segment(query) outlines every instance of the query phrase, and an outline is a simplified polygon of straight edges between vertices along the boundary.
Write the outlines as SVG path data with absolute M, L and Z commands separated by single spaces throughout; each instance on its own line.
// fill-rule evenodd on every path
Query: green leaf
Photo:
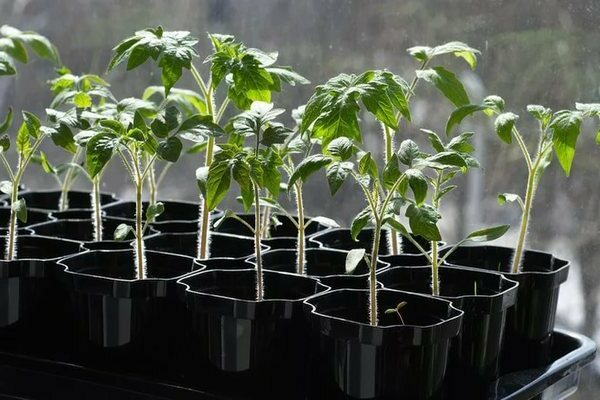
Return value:
M 419 160 L 419 163 L 434 169 L 444 170 L 445 169 L 459 168 L 463 169 L 469 167 L 463 155 L 457 152 L 453 151 L 446 151 L 431 156 L 421 160 Z
M 339 137 L 339 138 L 332 140 L 326 148 L 326 152 L 332 156 L 339 158 L 342 161 L 346 161 L 351 158 L 355 151 L 354 145 L 351 139 L 343 137 Z
M 92 99 L 90 95 L 84 92 L 79 92 L 74 96 L 73 101 L 73 102 L 77 108 L 87 108 L 92 106 Z
M 160 26 L 156 28 L 150 28 L 136 32 L 134 36 L 126 39 L 113 48 L 114 54 L 109 64 L 109 71 L 124 61 L 128 61 L 128 69 L 136 68 L 147 60 L 152 59 L 158 62 L 158 67 L 162 69 L 161 78 L 167 97 L 172 88 L 181 76 L 183 68 L 190 69 L 192 59 L 198 56 L 194 46 L 198 41 L 186 31 L 164 31 Z
M 412 47 L 407 50 L 409 53 L 419 61 L 424 62 L 431 60 L 434 56 L 440 56 L 446 54 L 452 54 L 459 58 L 463 58 L 469 65 L 473 69 L 475 69 L 477 64 L 477 55 L 480 54 L 479 50 L 473 48 L 462 42 L 453 41 L 435 47 L 419 46 Z
M 179 126 L 179 116 L 180 112 L 175 106 L 170 106 L 165 109 L 160 111 L 154 120 L 151 122 L 150 127 L 152 131 L 157 137 L 164 138 L 173 130 Z
M 0 52 L 0 76 L 2 76 L 15 75 L 17 71 L 16 70 L 10 58 L 4 53 Z
M 437 89 L 441 91 L 444 96 L 456 106 L 458 107 L 469 104 L 469 98 L 462 84 L 458 79 L 455 74 L 442 67 L 436 67 L 429 69 L 416 71 L 418 78 L 426 81 L 434 85 Z
M 437 196 L 435 196 L 434 201 L 438 201 L 444 196 L 452 191 L 458 187 L 455 185 L 451 185 L 445 187 L 438 192 Z
M 45 37 L 33 31 L 23 31 L 4 24 L 0 29 L 0 34 L 5 37 L 9 38 L 13 41 L 14 49 L 10 50 L 13 56 L 21 62 L 27 62 L 27 54 L 22 46 L 22 42 L 26 44 L 35 52 L 38 57 L 52 61 L 56 65 L 60 65 L 60 58 L 56 47 Z
M 553 133 L 552 137 L 554 150 L 561 166 L 567 176 L 569 176 L 575 152 L 576 142 L 580 132 L 580 128 L 582 120 L 582 113 L 578 111 L 563 110 L 557 112 L 549 126 Z
M 419 129 L 423 132 L 427 134 L 431 145 L 436 152 L 441 152 L 445 151 L 445 147 L 439 135 L 433 131 L 426 129 Z
M 222 136 L 226 133 L 221 127 L 213 122 L 212 117 L 213 116 L 196 114 L 192 116 L 183 122 L 177 131 L 177 135 L 187 140 L 197 143 L 203 143 L 207 137 L 212 137 L 216 138 Z
M 64 149 L 73 154 L 76 152 L 77 148 L 73 135 L 69 127 L 63 124 L 59 124 L 51 133 L 51 138 L 54 144 Z
M 396 182 L 401 176 L 402 174 L 399 167 L 399 162 L 398 158 L 396 154 L 392 154 L 392 155 L 385 166 L 383 172 L 383 184 L 386 189 L 390 190 Z
M 4 134 L 0 135 L 0 153 L 5 152 L 10 149 L 10 139 L 8 135 L 9 134 Z
M 12 108 L 9 108 L 6 116 L 4 120 L 0 125 L 0 134 L 4 133 L 9 129 L 12 124 L 13 116 L 13 112 Z M 4 151 L 9 150 L 7 146 L 4 150 Z
M 327 166 L 326 174 L 330 190 L 332 196 L 335 195 L 342 185 L 353 168 L 353 164 L 350 162 L 334 162 Z
M 112 133 L 102 132 L 95 135 L 89 139 L 86 145 L 86 167 L 91 178 L 93 178 L 101 172 L 112 157 L 115 150 L 119 145 L 120 142 L 118 136 Z
M 263 173 L 263 181 L 264 185 L 275 199 L 279 194 L 281 179 L 281 173 L 278 168 L 282 165 L 281 159 L 277 153 L 273 151 L 269 151 L 265 159 L 262 163 Z
M 405 174 L 408 180 L 409 185 L 414 195 L 415 201 L 419 207 L 425 200 L 427 195 L 428 187 L 427 179 L 423 173 L 419 170 L 412 168 L 405 171 Z
M 399 233 L 403 236 L 406 237 L 410 235 L 410 234 L 404 225 L 398 221 L 394 216 L 391 217 L 386 219 L 386 224 L 392 228 L 395 231 Z
M 413 141 L 409 139 L 405 139 L 407 140 L 402 141 L 399 148 L 398 153 L 398 158 L 401 163 L 410 167 L 416 159 L 420 158 L 421 154 L 418 145 Z
M 216 208 L 226 195 L 229 189 L 231 181 L 231 168 L 228 160 L 216 161 L 210 165 L 206 186 L 206 204 L 209 210 Z
M 165 208 L 163 203 L 162 202 L 158 202 L 153 204 L 149 205 L 146 211 L 146 220 L 151 221 L 155 219 L 157 217 L 164 213 Z
M 318 154 L 314 154 L 302 160 L 296 167 L 294 171 L 289 180 L 288 185 L 290 188 L 300 178 L 304 183 L 308 177 L 319 170 L 328 165 L 332 162 L 332 158 L 324 155 Z
M 527 110 L 529 114 L 542 123 L 542 127 L 545 128 L 549 123 L 552 117 L 552 109 L 539 105 L 527 105 Z
M 275 123 L 271 123 L 263 132 L 260 142 L 263 145 L 268 147 L 272 146 L 276 144 L 283 144 L 288 137 L 292 132 L 292 130 L 287 128 L 280 124 Z
M 498 203 L 499 205 L 503 205 L 508 202 L 518 202 L 522 204 L 522 200 L 520 196 L 516 194 L 510 193 L 503 193 L 498 195 Z
M 454 151 L 462 153 L 471 153 L 475 150 L 473 146 L 470 141 L 474 134 L 473 132 L 465 132 L 456 137 L 455 137 L 448 143 L 447 148 Z
M 25 122 L 23 122 L 20 127 L 17 134 L 16 140 L 16 144 L 17 150 L 21 157 L 23 158 L 27 156 L 31 150 L 31 145 L 29 132 L 27 126 Z
M 353 220 L 351 224 L 351 233 L 352 239 L 356 241 L 359 234 L 371 220 L 371 210 L 367 207 L 357 214 Z
M 114 240 L 118 241 L 122 241 L 127 240 L 128 235 L 130 234 L 135 235 L 135 231 L 133 227 L 127 224 L 123 223 L 118 225 L 114 232 L 113 236 Z
M 370 152 L 366 152 L 359 160 L 358 167 L 358 172 L 363 175 L 367 175 L 375 179 L 378 177 L 378 169 L 376 164 L 372 157 Z
M 348 252 L 346 257 L 345 266 L 345 270 L 346 274 L 352 274 L 358 266 L 364 259 L 366 253 L 366 249 L 353 249 Z
M 5 180 L 4 181 L 0 181 L 0 192 L 10 195 L 12 193 L 13 185 L 11 181 Z
M 287 83 L 291 86 L 295 86 L 296 84 L 300 84 L 304 85 L 309 84 L 311 82 L 299 74 L 295 72 L 289 67 L 267 67 L 266 69 L 270 74 L 279 77 L 283 81 Z
M 449 136 L 452 134 L 453 129 L 463 121 L 463 119 L 472 114 L 479 111 L 484 111 L 489 108 L 483 105 L 468 104 L 459 107 L 452 112 L 447 122 L 446 127 L 446 135 Z
M 474 231 L 469 234 L 466 238 L 466 240 L 476 242 L 485 242 L 495 240 L 503 236 L 509 229 L 511 225 L 499 225 Z
M 159 157 L 164 160 L 171 162 L 175 162 L 179 159 L 182 149 L 182 143 L 179 138 L 175 137 L 169 137 L 167 140 L 160 142 L 156 151 Z
M 23 111 L 22 114 L 24 123 L 26 127 L 28 134 L 34 139 L 38 139 L 40 134 L 41 122 L 37 116 L 27 111 Z
M 42 151 L 40 151 L 39 156 L 39 160 L 40 164 L 45 172 L 49 174 L 55 174 L 56 172 L 55 168 L 54 168 L 48 160 L 46 154 Z
M 411 203 L 407 208 L 405 215 L 409 218 L 409 223 L 413 234 L 422 236 L 429 241 L 441 241 L 441 235 L 436 223 L 441 217 L 437 211 L 429 205 L 425 204 L 419 207 Z
M 512 131 L 519 116 L 511 112 L 506 112 L 499 115 L 498 116 L 495 121 L 495 127 L 497 135 L 499 136 L 501 140 L 508 144 L 512 143 Z
M 15 202 L 11 204 L 11 209 L 16 213 L 18 220 L 22 222 L 22 223 L 26 223 L 27 222 L 28 216 L 25 199 L 24 198 L 20 198 Z
M 335 220 L 322 216 L 318 216 L 310 219 L 308 223 L 312 223 L 313 222 L 317 223 L 322 226 L 330 228 L 339 228 L 340 226 Z

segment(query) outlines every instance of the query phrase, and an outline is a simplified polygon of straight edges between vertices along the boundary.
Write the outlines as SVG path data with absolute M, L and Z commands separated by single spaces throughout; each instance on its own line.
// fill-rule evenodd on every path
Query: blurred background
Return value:
M 200 39 L 198 66 L 205 70 L 201 63 L 211 47 L 205 32 L 233 33 L 250 47 L 280 51 L 279 64 L 290 65 L 313 82 L 309 86 L 288 88 L 273 98 L 276 105 L 290 111 L 308 100 L 314 86 L 341 72 L 358 73 L 370 68 L 387 68 L 411 81 L 417 66 L 405 50 L 412 45 L 437 45 L 452 40 L 463 41 L 483 51 L 478 67 L 472 72 L 451 55 L 442 62 L 460 74 L 475 104 L 488 94 L 498 94 L 506 100 L 508 110 L 521 114 L 520 129 L 532 146 L 537 142 L 537 123 L 526 115 L 525 106 L 533 102 L 556 109 L 573 108 L 576 102 L 600 102 L 600 2 L 593 0 L 489 0 L 401 0 L 101 0 L 0 0 L 0 23 L 40 32 L 58 46 L 64 63 L 76 73 L 95 73 L 107 77 L 117 98 L 141 96 L 146 86 L 161 84 L 156 68 L 148 64 L 126 74 L 124 66 L 107 75 L 106 68 L 114 45 L 140 28 L 162 24 L 166 30 L 189 30 Z M 544 176 L 535 203 L 528 247 L 550 251 L 573 262 L 569 281 L 563 286 L 559 307 L 559 324 L 598 339 L 598 294 L 600 274 L 596 252 L 600 251 L 599 184 L 600 148 L 594 144 L 597 125 L 584 125 L 570 179 L 566 179 L 555 162 Z M 503 192 L 524 193 L 526 167 L 516 146 L 500 144 L 488 119 L 471 119 L 462 127 L 476 132 L 476 144 L 483 169 L 462 178 L 461 189 L 447 197 L 442 224 L 446 240 L 455 241 L 470 229 L 493 223 L 510 223 L 514 228 L 500 243 L 513 245 L 520 216 L 516 206 L 498 206 L 496 196 Z M 52 97 L 45 81 L 56 76 L 51 65 L 37 60 L 30 65 L 21 67 L 18 77 L 0 80 L 0 110 L 10 106 L 43 115 Z M 317 176 L 308 183 L 306 207 L 311 215 L 328 215 L 346 226 L 363 206 L 361 194 L 347 183 L 332 201 L 323 176 Z M 431 88 L 420 84 L 412 108 L 414 123 L 402 127 L 396 139 L 411 138 L 426 146 L 420 127 L 443 132 L 446 120 L 453 107 Z M 187 155 L 171 170 L 158 196 L 165 198 L 198 199 L 193 173 L 203 160 L 197 155 Z M 129 199 L 133 195 L 121 164 L 113 163 L 105 175 L 105 190 Z M 593 399 L 600 389 L 600 367 L 588 368 L 575 399 Z M 379 125 L 365 116 L 362 122 L 368 148 L 379 155 L 384 150 Z M 28 187 L 54 189 L 55 181 L 34 164 L 23 181 Z M 45 150 L 53 163 L 65 162 L 68 155 L 47 142 Z M 186 73 L 177 87 L 196 89 L 190 75 Z M 236 200 L 229 200 L 227 206 L 236 207 Z M 82 179 L 78 186 L 86 188 Z

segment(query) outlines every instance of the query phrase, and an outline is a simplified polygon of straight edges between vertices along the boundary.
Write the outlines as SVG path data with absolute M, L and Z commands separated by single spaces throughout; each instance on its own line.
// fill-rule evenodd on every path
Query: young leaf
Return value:
M 419 207 L 425 200 L 427 195 L 428 186 L 427 179 L 423 173 L 417 169 L 412 168 L 405 171 L 405 174 L 408 180 L 409 185 L 414 195 L 415 201 Z
M 496 132 L 500 139 L 509 145 L 512 141 L 512 131 L 517 120 L 518 120 L 519 116 L 511 112 L 506 112 L 499 115 L 498 116 L 495 121 L 495 126 Z
M 326 156 L 319 154 L 314 154 L 302 160 L 297 166 L 290 178 L 288 184 L 290 187 L 300 178 L 304 183 L 308 177 L 322 168 L 330 164 L 332 161 L 331 157 Z
M 20 127 L 17 133 L 16 141 L 16 145 L 18 153 L 23 157 L 27 156 L 31 150 L 30 136 L 25 122 L 23 122 Z
M 552 109 L 539 105 L 527 105 L 527 110 L 529 114 L 542 123 L 542 127 L 545 128 L 551 120 L 552 116 Z
M 28 217 L 25 199 L 21 198 L 15 202 L 11 204 L 11 209 L 16 212 L 17 217 L 20 222 L 24 223 L 28 222 L 27 221 Z
M 446 54 L 453 54 L 457 57 L 463 58 L 473 70 L 477 64 L 477 55 L 480 54 L 479 50 L 472 48 L 466 44 L 458 41 L 453 41 L 435 47 L 423 46 L 417 46 L 409 48 L 407 51 L 420 62 L 426 62 L 430 60 L 434 57 Z
M 392 188 L 395 183 L 402 175 L 399 166 L 399 160 L 397 154 L 392 154 L 392 155 L 385 166 L 383 172 L 383 184 L 386 189 L 389 190 Z
M 83 92 L 79 92 L 73 97 L 73 102 L 77 108 L 87 108 L 92 106 L 92 100 L 91 96 L 87 93 Z
M 10 149 L 10 139 L 8 135 L 9 134 L 4 134 L 0 135 L 0 153 L 5 152 Z
M 212 117 L 213 116 L 196 114 L 187 119 L 182 123 L 177 131 L 177 135 L 187 140 L 197 143 L 202 143 L 209 137 L 213 137 L 215 138 L 223 136 L 225 132 L 221 127 L 213 122 Z
M 378 169 L 376 164 L 372 157 L 370 152 L 367 152 L 359 159 L 358 172 L 363 175 L 367 175 L 375 179 L 378 177 Z
M 469 104 L 469 98 L 463 86 L 454 73 L 453 73 L 440 66 L 429 69 L 416 71 L 417 77 L 426 81 L 432 84 L 451 102 L 458 107 Z
M 409 219 L 409 223 L 413 234 L 422 236 L 429 241 L 437 241 L 441 240 L 441 235 L 436 223 L 441 217 L 435 209 L 427 204 L 423 204 L 421 207 L 411 204 L 407 208 L 405 214 Z
M 516 194 L 510 193 L 503 193 L 498 195 L 498 203 L 499 205 L 503 205 L 508 202 L 518 202 L 522 207 L 523 203 L 523 202 L 520 196 Z
M 351 249 L 346 256 L 345 269 L 346 274 L 352 274 L 358 266 L 364 259 L 366 251 L 365 249 Z
M 210 211 L 216 208 L 226 195 L 229 189 L 231 181 L 231 168 L 227 160 L 215 160 L 211 165 L 209 169 L 207 182 L 206 185 L 206 204 Z
M 49 174 L 55 174 L 56 172 L 55 168 L 54 168 L 48 160 L 45 153 L 42 151 L 40 151 L 39 158 L 39 162 L 45 172 Z
M 135 235 L 135 232 L 133 227 L 124 223 L 117 225 L 113 235 L 115 241 L 123 241 L 127 239 L 127 237 L 130 233 L 134 235 Z
M 50 131 L 50 135 L 52 140 L 54 144 L 64 149 L 73 154 L 76 152 L 77 148 L 71 129 L 67 125 L 63 124 L 60 124 Z
M 463 121 L 463 119 L 472 114 L 479 111 L 483 111 L 488 109 L 488 107 L 481 105 L 472 104 L 468 104 L 459 107 L 452 112 L 446 124 L 446 135 L 449 136 L 452 134 L 453 129 Z
M 326 170 L 326 174 L 328 182 L 332 196 L 335 195 L 353 168 L 353 164 L 350 162 L 334 162 L 327 166 Z
M 471 232 L 466 238 L 466 240 L 477 242 L 482 242 L 491 241 L 497 239 L 501 237 L 509 230 L 510 226 L 508 225 L 501 225 L 482 229 Z
M 179 123 L 179 116 L 180 112 L 175 106 L 170 106 L 165 109 L 160 111 L 156 117 L 150 125 L 152 131 L 157 137 L 164 138 L 173 130 L 178 127 Z
M 182 149 L 182 143 L 179 138 L 175 137 L 169 137 L 167 140 L 160 142 L 156 151 L 159 157 L 164 160 L 171 162 L 175 162 L 179 159 Z
M 207 181 L 208 179 L 209 167 L 205 166 L 197 169 L 195 174 L 198 187 L 203 197 L 206 198 Z
M 91 179 L 100 173 L 112 157 L 115 150 L 119 145 L 119 139 L 114 133 L 101 132 L 89 139 L 86 146 L 86 166 Z
M 264 131 L 260 143 L 263 145 L 269 147 L 276 144 L 283 144 L 292 131 L 292 130 L 287 128 L 280 124 L 276 123 L 271 123 Z
M 448 143 L 447 148 L 461 153 L 467 153 L 467 154 L 471 153 L 475 150 L 473 146 L 470 141 L 474 133 L 472 132 L 462 132 L 459 136 L 455 137 Z
M 413 141 L 408 139 L 401 142 L 398 152 L 398 157 L 399 161 L 406 165 L 410 167 L 413 165 L 414 160 L 420 158 L 421 154 L 418 145 Z
M 310 219 L 308 223 L 316 222 L 317 223 L 323 226 L 331 228 L 339 228 L 340 226 L 336 221 L 330 218 L 325 217 L 321 216 L 317 216 Z
M 580 128 L 582 120 L 582 113 L 578 111 L 563 110 L 557 112 L 549 126 L 553 133 L 552 137 L 554 150 L 561 166 L 567 176 L 569 176 L 571 167 L 575 152 L 576 142 L 580 132 Z
M 357 214 L 353 220 L 351 224 L 351 233 L 352 239 L 356 241 L 359 234 L 362 230 L 369 222 L 371 218 L 371 210 L 367 207 Z
M 332 140 L 326 148 L 326 152 L 332 156 L 336 157 L 343 161 L 345 161 L 352 157 L 355 152 L 353 141 L 345 137 L 339 137 L 339 138 Z
M 392 228 L 395 231 L 406 237 L 406 236 L 411 235 L 410 234 L 404 225 L 398 221 L 395 217 L 396 216 L 390 216 L 392 217 L 386 219 L 386 224 Z
M 162 202 L 158 202 L 153 204 L 149 205 L 146 211 L 146 218 L 149 222 L 153 220 L 164 212 L 165 208 L 163 203 Z

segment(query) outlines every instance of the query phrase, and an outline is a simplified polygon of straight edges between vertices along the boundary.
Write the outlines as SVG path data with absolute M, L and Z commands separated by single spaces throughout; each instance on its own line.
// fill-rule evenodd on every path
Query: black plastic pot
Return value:
M 539 367 L 548 363 L 551 356 L 552 337 L 560 286 L 567 278 L 570 264 L 547 253 L 528 250 L 524 252 L 522 263 L 522 272 L 514 274 L 510 272 L 512 257 L 514 249 L 496 246 L 464 246 L 459 248 L 447 258 L 447 263 L 502 273 L 506 277 L 519 283 L 516 303 L 508 311 L 503 358 L 503 372 Z
M 215 257 L 220 258 L 246 258 L 254 254 L 254 241 L 250 238 L 227 234 L 217 233 L 212 233 L 209 245 L 209 253 L 211 258 Z M 145 241 L 147 249 L 162 251 L 177 254 L 181 254 L 196 258 L 197 252 L 197 241 L 198 237 L 197 233 L 163 233 L 150 238 Z M 269 248 L 263 245 L 262 247 L 265 252 Z
M 134 238 L 133 232 L 130 232 L 125 240 L 121 241 L 117 241 L 113 239 L 115 230 L 122 221 L 114 218 L 103 217 L 103 240 L 98 242 L 94 241 L 93 232 L 94 228 L 93 221 L 89 219 L 77 220 L 60 220 L 41 223 L 29 227 L 35 234 L 39 235 L 77 240 L 83 243 L 83 248 L 90 250 L 106 250 L 131 249 L 131 242 Z M 154 229 L 149 227 L 146 233 L 148 237 L 160 233 Z
M 28 210 L 37 210 L 49 212 L 52 211 L 58 211 L 59 201 L 61 194 L 61 190 L 39 191 L 27 190 L 19 193 L 19 198 L 25 199 Z M 72 190 L 68 192 L 68 201 L 69 209 L 86 210 L 91 210 L 92 204 L 91 193 L 86 191 L 78 191 Z M 119 201 L 114 194 L 106 193 L 101 193 L 100 199 L 101 205 L 105 205 Z
M 50 212 L 50 216 L 54 217 L 54 219 L 58 220 L 62 220 L 66 219 L 70 220 L 79 219 L 93 219 L 93 211 L 88 209 L 69 209 L 64 211 L 54 211 Z M 101 211 L 101 215 L 104 216 L 104 212 Z
M 58 264 L 64 268 L 63 279 L 72 296 L 72 303 L 75 308 L 76 324 L 75 338 L 77 361 L 114 369 L 165 377 L 174 376 L 176 364 L 168 361 L 179 353 L 180 335 L 185 328 L 184 313 L 176 294 L 176 280 L 193 271 L 193 259 L 185 256 L 146 250 L 147 270 L 148 279 L 136 279 L 134 268 L 134 250 L 119 250 L 109 251 L 95 250 L 61 259 Z
M 26 228 L 34 224 L 50 221 L 55 219 L 48 215 L 47 213 L 38 211 L 28 210 L 27 221 L 26 223 L 17 220 L 17 224 L 19 231 L 25 234 L 31 234 L 29 230 L 21 230 L 22 228 Z M 0 235 L 4 235 L 8 234 L 8 229 L 10 218 L 10 207 L 0 207 Z
M 198 203 L 192 202 L 165 200 L 161 200 L 166 210 L 152 223 L 160 232 L 167 233 L 177 233 L 198 232 L 199 208 Z M 135 218 L 135 202 L 131 201 L 121 201 L 101 208 L 107 216 L 132 220 Z M 211 222 L 222 216 L 223 212 L 219 210 L 215 210 L 211 212 Z M 145 219 L 145 211 L 149 202 L 143 202 L 143 214 Z
M 68 305 L 68 294 L 57 279 L 60 268 L 55 264 L 57 259 L 80 251 L 81 242 L 37 236 L 24 236 L 17 239 L 17 258 L 12 261 L 0 260 L 0 338 L 23 338 L 22 344 L 39 350 L 44 354 L 54 355 L 65 342 L 66 321 L 69 316 L 64 312 Z M 3 250 L 6 245 L 6 236 L 1 236 L 0 246 Z
M 439 267 L 440 298 L 451 301 L 453 305 L 464 312 L 462 327 L 459 335 L 452 339 L 448 365 L 447 384 L 450 391 L 457 394 L 464 393 L 464 389 L 467 385 L 474 398 L 484 398 L 490 383 L 498 378 L 500 371 L 500 361 L 507 309 L 515 304 L 518 283 L 494 273 L 463 268 Z M 377 274 L 377 280 L 386 288 L 401 290 L 431 295 L 431 266 L 411 266 L 390 268 Z M 389 257 L 387 261 L 394 265 L 393 257 Z
M 345 263 L 348 252 L 333 249 L 319 248 L 307 248 L 305 254 L 305 271 L 306 275 L 317 278 L 324 284 L 334 289 L 341 288 L 368 288 L 368 280 L 369 266 L 364 260 L 360 262 L 353 272 L 350 274 L 345 273 Z M 296 250 L 290 249 L 278 249 L 268 251 L 262 255 L 263 268 L 276 271 L 292 273 L 297 273 L 297 269 L 296 262 L 297 254 Z M 382 270 L 388 267 L 387 263 L 379 261 L 377 270 Z M 247 261 L 254 262 L 255 258 L 253 257 Z
M 296 239 L 298 231 L 295 224 L 285 215 L 276 215 L 277 218 L 280 224 L 276 226 L 271 226 L 270 231 L 270 238 L 280 238 L 282 237 Z M 244 224 L 234 218 L 226 218 L 215 231 L 220 232 L 234 234 L 245 236 L 253 236 L 253 232 Z M 308 244 L 308 238 L 317 233 L 331 229 L 317 222 L 311 222 L 309 226 L 305 230 L 305 236 L 307 239 L 307 246 Z M 253 227 L 255 217 L 253 213 L 237 213 L 237 216 Z M 307 217 L 305 219 L 305 223 L 309 222 L 311 218 Z M 297 217 L 293 217 L 297 220 Z
M 328 292 L 309 298 L 305 302 L 313 328 L 317 334 L 317 342 L 312 347 L 316 352 L 313 358 L 312 378 L 315 385 L 312 389 L 314 399 L 409 399 L 413 400 L 442 398 L 443 384 L 450 341 L 459 331 L 463 312 L 455 308 L 447 301 L 413 293 L 384 289 L 378 290 L 378 301 L 380 312 L 379 326 L 368 325 L 368 290 L 342 289 Z M 402 301 L 408 302 L 402 311 L 403 325 L 397 315 L 384 313 L 384 309 L 393 308 Z
M 371 249 L 373 242 L 374 229 L 363 229 L 358 236 L 356 241 L 352 239 L 350 229 L 342 228 L 336 228 L 319 233 L 311 237 L 309 241 L 320 247 L 331 248 L 348 251 L 354 249 L 360 248 Z M 401 238 L 401 245 L 400 254 L 408 254 L 421 255 L 420 251 L 408 240 Z M 387 231 L 382 231 L 380 242 L 379 251 L 379 255 L 389 255 L 390 251 Z M 423 248 L 426 252 L 430 250 L 430 243 L 417 236 L 416 240 Z
M 185 300 L 194 322 L 193 337 L 191 342 L 188 378 L 192 382 L 205 382 L 207 386 L 231 392 L 231 396 L 244 396 L 255 399 L 305 399 L 309 330 L 303 314 L 302 300 L 320 291 L 326 290 L 316 279 L 271 271 L 264 271 L 265 300 L 256 302 L 256 271 L 252 269 L 240 270 L 209 270 L 183 278 L 179 282 L 185 289 Z

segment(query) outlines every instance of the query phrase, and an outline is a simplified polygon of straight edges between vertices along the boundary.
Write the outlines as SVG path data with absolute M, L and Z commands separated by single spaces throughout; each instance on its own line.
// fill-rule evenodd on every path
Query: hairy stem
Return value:
M 438 245 L 438 242 L 434 240 L 435 241 L 431 241 L 431 255 L 432 277 L 432 296 L 439 296 L 440 292 L 439 271 Z
M 385 155 L 384 162 L 386 165 L 392 156 L 394 152 L 393 133 L 390 128 L 386 125 L 382 123 L 383 133 L 384 131 Z M 389 254 L 394 255 L 399 254 L 399 237 L 397 233 L 393 230 L 387 230 L 388 240 L 388 246 Z
M 74 176 L 75 168 L 71 165 L 68 169 L 64 179 L 62 182 L 61 193 L 59 200 L 58 209 L 61 211 L 67 210 L 69 207 L 68 197 L 68 193 L 73 182 Z M 83 147 L 78 147 L 71 160 L 71 164 L 76 164 L 80 156 Z
M 140 151 L 136 151 L 131 153 L 136 155 L 132 159 L 133 168 L 135 175 L 136 205 L 135 222 L 135 254 L 136 276 L 137 279 L 146 279 L 146 263 L 144 251 L 143 226 L 143 196 L 144 178 L 141 171 L 140 158 Z
M 512 265 L 511 269 L 512 273 L 518 273 L 520 270 L 520 266 L 524 248 L 528 227 L 531 211 L 535 188 L 535 175 L 536 169 L 529 172 L 523 210 L 521 220 L 517 246 L 513 255 Z
M 262 301 L 264 297 L 264 278 L 262 268 L 261 241 L 261 215 L 259 201 L 259 197 L 260 193 L 259 188 L 257 184 L 253 182 L 254 193 L 255 199 L 255 227 L 254 231 L 255 235 L 255 247 L 256 269 L 256 290 L 257 292 L 256 297 L 257 301 Z
M 154 165 L 150 165 L 152 166 L 149 166 L 148 178 L 149 194 L 149 205 L 153 205 L 156 203 L 157 199 L 157 191 L 158 191 L 156 178 Z
M 378 257 L 380 241 L 381 231 L 382 229 L 381 224 L 377 223 L 375 227 L 373 244 L 371 254 L 369 278 L 369 303 L 370 321 L 370 325 L 374 326 L 378 326 L 378 315 L 377 292 L 376 269 L 378 261 Z
M 200 195 L 200 219 L 199 223 L 200 225 L 198 241 L 198 247 L 197 258 L 204 259 L 209 257 L 210 225 L 209 227 L 210 219 L 210 212 L 205 203 L 205 199 Z M 212 162 L 214 147 L 214 138 L 210 137 L 207 144 L 207 150 L 205 162 L 205 166 L 210 166 Z
M 103 228 L 101 212 L 100 189 L 100 174 L 93 178 L 92 183 L 92 197 L 93 219 L 94 237 L 94 241 L 102 241 L 103 237 Z
M 5 259 L 8 260 L 14 260 L 16 257 L 17 245 L 16 247 L 17 235 L 17 212 L 11 207 L 9 223 L 8 239 L 6 244 Z M 18 171 L 17 175 L 12 183 L 11 198 L 11 206 L 18 201 L 18 189 L 20 177 L 20 171 Z
M 294 186 L 296 201 L 298 221 L 297 248 L 297 252 L 296 265 L 298 274 L 306 274 L 305 267 L 306 262 L 305 259 L 305 245 L 306 247 L 305 238 L 305 229 L 303 197 L 302 187 L 301 183 L 297 182 Z

